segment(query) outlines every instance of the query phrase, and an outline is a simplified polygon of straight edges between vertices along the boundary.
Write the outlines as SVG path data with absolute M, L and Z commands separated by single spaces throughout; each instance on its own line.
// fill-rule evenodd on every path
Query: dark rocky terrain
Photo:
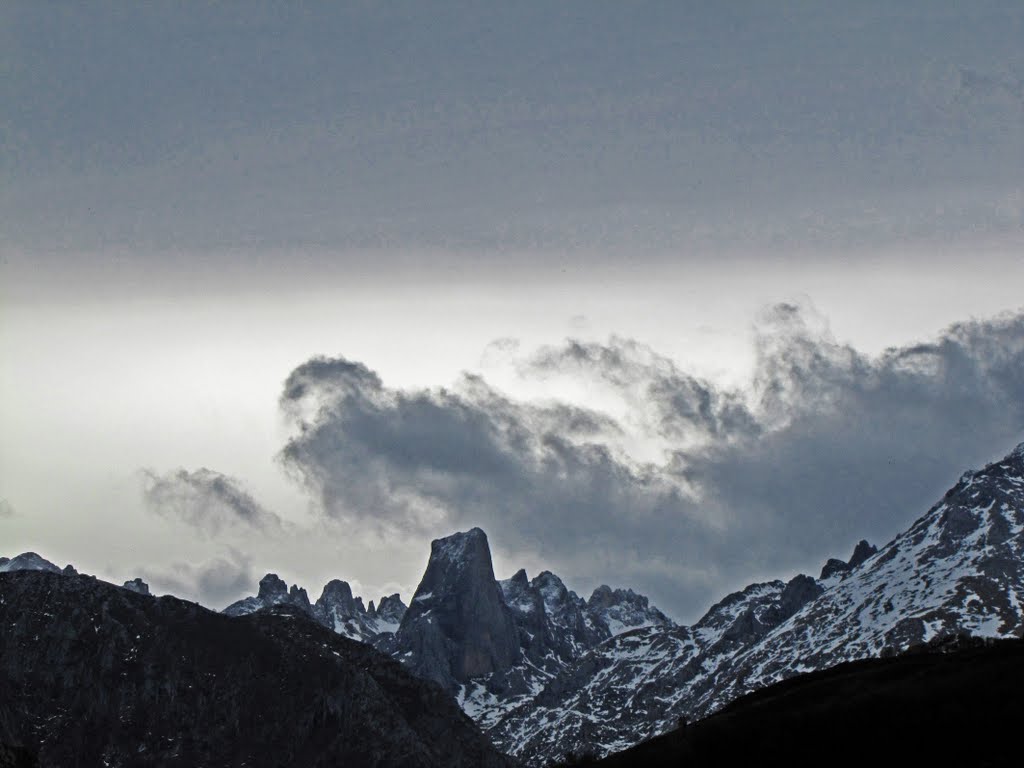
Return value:
M 743 697 L 712 717 L 679 728 L 600 761 L 586 759 L 581 753 L 568 758 L 564 765 L 595 765 L 604 768 L 661 768 L 745 765 L 829 766 L 842 767 L 924 765 L 1005 766 L 1019 764 L 1021 757 L 1020 724 L 1024 719 L 1024 642 L 1017 640 L 961 642 L 956 638 L 913 650 L 898 657 L 850 662 L 775 684 Z
M 413 677 L 400 665 L 370 647 L 329 631 L 289 604 L 234 619 L 172 597 L 156 598 L 83 576 L 39 570 L 0 573 L 0 729 L 0 758 L 11 764 L 63 768 L 106 766 L 422 766 L 510 766 L 510 761 L 498 753 L 441 687 Z

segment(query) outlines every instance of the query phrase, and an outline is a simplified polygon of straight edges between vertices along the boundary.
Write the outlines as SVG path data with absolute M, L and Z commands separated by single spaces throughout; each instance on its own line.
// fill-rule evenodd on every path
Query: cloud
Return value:
M 6 499 L 0 499 L 0 518 L 9 518 L 14 517 L 16 513 L 12 504 Z
M 325 511 L 333 517 L 374 521 L 380 526 L 423 531 L 439 520 L 457 525 L 480 515 L 502 515 L 511 520 L 530 514 L 565 516 L 600 508 L 600 485 L 614 492 L 635 487 L 653 499 L 671 488 L 645 488 L 643 475 L 620 464 L 601 440 L 617 433 L 618 424 L 598 412 L 562 403 L 539 405 L 517 403 L 503 396 L 478 377 L 465 376 L 456 388 L 405 392 L 388 389 L 365 366 L 342 359 L 317 358 L 296 369 L 288 379 L 280 402 L 299 429 L 281 453 L 281 458 L 319 498 Z
M 213 470 L 202 468 L 194 471 L 182 469 L 161 475 L 149 470 L 142 470 L 144 502 L 151 511 L 161 516 L 180 520 L 197 529 L 211 535 L 219 534 L 223 529 L 235 526 L 242 526 L 266 532 L 283 529 L 284 525 L 280 517 L 262 506 L 233 478 Z
M 312 491 L 328 516 L 407 534 L 440 533 L 478 523 L 490 532 L 492 543 L 512 556 L 535 557 L 578 582 L 612 581 L 637 587 L 678 615 L 691 616 L 725 591 L 757 578 L 784 576 L 799 569 L 815 572 L 827 556 L 844 555 L 861 536 L 884 541 L 922 513 L 964 470 L 1000 455 L 1024 437 L 1024 314 L 957 324 L 932 341 L 869 356 L 833 339 L 825 322 L 806 307 L 782 303 L 764 312 L 756 331 L 757 369 L 747 389 L 725 390 L 680 370 L 676 364 L 633 340 L 614 338 L 605 344 L 577 341 L 542 349 L 520 362 L 523 376 L 564 375 L 598 383 L 621 396 L 633 416 L 623 421 L 566 403 L 527 403 L 507 398 L 478 377 L 466 376 L 453 389 L 394 390 L 364 365 L 339 358 L 314 358 L 288 377 L 280 403 L 297 429 L 279 458 Z M 627 449 L 635 431 L 663 441 L 662 460 L 637 461 Z
M 609 388 L 625 399 L 633 423 L 650 435 L 657 435 L 678 443 L 726 440 L 741 436 L 755 436 L 761 428 L 745 401 L 742 392 L 719 389 L 710 382 L 681 371 L 674 362 L 635 340 L 613 337 L 607 344 L 570 340 L 560 347 L 543 347 L 519 365 L 520 376 L 536 376 L 567 375 Z
M 251 558 L 230 548 L 222 555 L 198 564 L 178 562 L 164 569 L 144 568 L 138 569 L 142 576 L 151 586 L 152 591 L 159 594 L 164 593 L 187 599 L 193 599 L 208 607 L 221 608 L 254 591 L 259 578 L 252 569 Z

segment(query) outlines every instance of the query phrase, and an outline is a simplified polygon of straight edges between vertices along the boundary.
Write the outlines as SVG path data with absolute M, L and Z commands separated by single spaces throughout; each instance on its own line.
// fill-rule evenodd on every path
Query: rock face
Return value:
M 63 570 L 53 563 L 43 558 L 34 552 L 27 552 L 10 559 L 4 558 L 4 562 L 0 564 L 0 573 L 24 570 L 38 570 L 59 573 Z
M 681 716 L 691 722 L 716 711 L 742 695 L 805 672 L 826 669 L 847 661 L 899 654 L 915 646 L 964 635 L 993 638 L 1024 635 L 1024 448 L 1023 444 L 1003 460 L 978 471 L 966 473 L 938 504 L 880 551 L 865 542 L 858 543 L 850 560 L 824 570 L 821 582 L 806 576 L 751 586 L 720 601 L 693 627 L 649 628 L 624 633 L 603 642 L 555 677 L 536 696 L 503 715 L 488 731 L 496 743 L 528 764 L 539 766 L 573 752 L 609 753 L 676 727 Z
M 847 562 L 833 558 L 828 560 L 822 570 L 820 579 L 824 581 L 837 577 L 841 578 L 877 553 L 877 547 L 870 544 L 865 540 L 861 540 L 856 546 L 852 555 Z
M 307 614 L 326 627 L 351 639 L 382 646 L 393 644 L 393 633 L 397 630 L 406 609 L 397 593 L 381 599 L 380 608 L 365 608 L 361 597 L 354 597 L 350 586 L 347 582 L 335 579 L 327 583 L 315 604 L 311 604 L 305 589 L 293 585 L 289 588 L 287 584 L 275 574 L 270 573 L 261 579 L 257 596 L 241 599 L 223 610 L 226 615 L 239 616 L 269 609 L 279 605 L 290 605 Z
M 850 569 L 855 569 L 879 551 L 875 546 L 870 544 L 865 540 L 861 540 L 856 546 L 852 555 L 848 563 Z
M 647 597 L 640 595 L 629 589 L 612 589 L 606 585 L 602 585 L 593 592 L 587 604 L 588 611 L 598 623 L 606 628 L 609 636 L 616 635 L 626 630 L 653 626 L 668 627 L 675 626 L 673 622 L 658 609 L 650 605 Z
M 304 611 L 284 601 L 272 609 L 232 618 L 168 596 L 155 599 L 87 577 L 22 571 L 0 575 L 0 689 L 0 743 L 37 757 L 41 767 L 221 765 L 324 767 L 337 765 L 434 767 L 451 766 L 503 768 L 511 763 L 497 752 L 442 690 L 408 674 L 402 667 L 365 644 L 353 642 L 313 622 Z
M 396 637 L 398 655 L 415 674 L 435 681 L 454 693 L 459 685 L 473 678 L 508 671 L 520 658 L 519 632 L 494 576 L 487 538 L 482 530 L 476 529 L 432 541 L 430 558 L 424 575 L 403 618 Z
M 138 577 L 132 580 L 124 582 L 124 588 L 143 595 L 150 595 L 150 590 L 148 584 Z
M 408 607 L 401 601 L 399 594 L 396 593 L 382 598 L 372 616 L 374 630 L 379 633 L 387 632 L 396 633 Z
M 507 580 L 494 583 L 486 537 L 479 528 L 434 542 L 431 559 L 398 635 L 397 657 L 419 673 L 431 676 L 453 691 L 466 712 L 482 727 L 490 728 L 506 714 L 530 701 L 583 655 L 618 632 L 641 626 L 675 626 L 644 597 L 629 590 L 598 589 L 589 603 L 580 598 L 552 573 L 545 570 L 531 581 L 523 569 Z M 460 653 L 465 637 L 501 638 L 502 653 L 490 654 L 491 664 L 457 672 L 444 653 Z M 452 636 L 441 628 L 460 624 L 466 635 Z M 446 620 L 440 621 L 436 612 L 439 605 Z M 467 579 L 474 585 L 470 590 L 464 587 Z M 472 568 L 456 564 L 474 562 Z
M 258 594 L 254 597 L 248 597 L 231 604 L 222 612 L 230 616 L 241 616 L 285 604 L 291 605 L 308 614 L 312 614 L 312 608 L 305 590 L 293 585 L 290 590 L 287 584 L 275 574 L 269 573 L 260 580 Z

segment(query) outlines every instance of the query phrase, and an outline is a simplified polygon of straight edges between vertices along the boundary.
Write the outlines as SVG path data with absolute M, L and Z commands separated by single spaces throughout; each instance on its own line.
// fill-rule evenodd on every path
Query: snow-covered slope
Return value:
M 753 585 L 718 602 L 693 628 L 643 629 L 608 639 L 555 678 L 537 696 L 504 716 L 489 732 L 497 744 L 530 765 L 542 765 L 571 751 L 612 752 L 676 726 L 680 718 L 691 720 L 705 716 L 747 692 L 800 673 L 826 668 L 844 661 L 901 652 L 916 644 L 962 633 L 988 637 L 1024 634 L 1024 443 L 1006 458 L 977 472 L 967 472 L 945 497 L 907 530 L 877 552 L 861 541 L 848 562 L 829 561 L 820 581 L 801 575 L 784 584 L 779 581 Z
M 693 627 L 651 626 L 628 631 L 606 640 L 558 675 L 532 700 L 523 702 L 493 727 L 489 733 L 497 744 L 530 764 L 542 765 L 569 752 L 614 752 L 661 732 L 665 728 L 667 702 L 677 696 L 683 680 L 719 663 L 757 640 L 821 592 L 812 578 L 799 576 L 786 583 L 779 581 L 752 585 L 721 600 Z
M 691 712 L 702 716 L 745 692 L 803 671 L 825 668 L 847 660 L 898 653 L 915 644 L 961 633 L 987 638 L 1024 634 L 1024 443 L 1006 458 L 977 472 L 968 472 L 940 501 L 908 529 L 756 645 L 732 659 L 695 690 L 690 702 Z

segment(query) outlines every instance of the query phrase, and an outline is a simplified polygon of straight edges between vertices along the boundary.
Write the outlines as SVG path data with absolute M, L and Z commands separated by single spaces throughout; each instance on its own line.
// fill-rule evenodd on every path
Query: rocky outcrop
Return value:
M 856 546 L 848 564 L 851 569 L 857 568 L 875 554 L 878 550 L 876 546 L 872 545 L 865 540 L 861 540 Z
M 169 596 L 155 599 L 87 577 L 21 571 L 0 574 L 0 734 L 0 742 L 37 757 L 41 766 L 88 766 L 245 765 L 255 768 L 299 765 L 314 768 L 342 765 L 421 768 L 464 767 L 510 768 L 510 761 L 498 753 L 444 691 L 408 674 L 401 666 L 365 644 L 353 642 L 325 628 L 285 600 L 273 608 L 238 617 L 224 616 Z M 276 582 L 267 583 L 280 596 Z
M 856 546 L 849 560 L 845 562 L 835 558 L 830 558 L 824 566 L 821 572 L 820 579 L 824 581 L 837 577 L 841 578 L 865 562 L 878 551 L 876 547 L 865 540 L 861 540 Z
M 140 578 L 136 577 L 137 578 L 124 582 L 123 588 L 130 590 L 139 594 L 146 595 L 150 595 L 150 589 L 147 583 Z
M 850 569 L 848 563 L 837 558 L 829 558 L 823 567 L 820 576 L 820 580 L 827 580 L 837 576 L 844 576 Z
M 276 574 L 268 573 L 259 582 L 258 594 L 254 597 L 248 597 L 231 604 L 222 612 L 230 616 L 241 616 L 285 604 L 291 605 L 305 613 L 313 616 L 313 609 L 305 590 L 294 585 L 289 589 L 288 585 Z
M 397 593 L 381 599 L 379 606 L 375 606 L 371 600 L 369 609 L 365 607 L 361 597 L 354 596 L 348 583 L 339 579 L 332 580 L 325 585 L 320 596 L 314 604 L 310 603 L 306 590 L 296 585 L 289 586 L 275 574 L 268 574 L 260 581 L 258 595 L 237 601 L 223 610 L 225 614 L 237 616 L 270 609 L 281 604 L 293 605 L 326 627 L 349 638 L 372 644 L 390 650 L 393 645 L 391 636 L 397 630 L 406 609 Z
M 381 598 L 373 616 L 375 629 L 379 632 L 397 632 L 408 606 L 402 602 L 398 593 Z
M 54 573 L 61 573 L 62 569 L 53 563 L 43 558 L 35 552 L 26 552 L 10 559 L 4 558 L 4 562 L 0 564 L 0 573 L 27 570 L 35 570 L 46 571 Z
M 613 636 L 632 629 L 654 626 L 669 627 L 676 625 L 658 609 L 650 605 L 647 597 L 636 593 L 630 589 L 612 589 L 605 584 L 595 589 L 587 603 L 587 611 L 593 616 L 595 623 L 606 628 L 609 635 Z
M 464 683 L 473 678 L 508 671 L 521 657 L 518 628 L 495 579 L 486 535 L 479 527 L 469 531 L 433 541 L 426 570 L 400 625 L 396 638 L 398 656 L 415 674 L 437 682 L 453 693 Z
M 376 610 L 367 611 L 360 597 L 354 597 L 350 586 L 347 582 L 335 579 L 327 583 L 313 608 L 313 615 L 320 623 L 336 632 L 352 639 L 371 643 L 378 633 L 376 625 Z

